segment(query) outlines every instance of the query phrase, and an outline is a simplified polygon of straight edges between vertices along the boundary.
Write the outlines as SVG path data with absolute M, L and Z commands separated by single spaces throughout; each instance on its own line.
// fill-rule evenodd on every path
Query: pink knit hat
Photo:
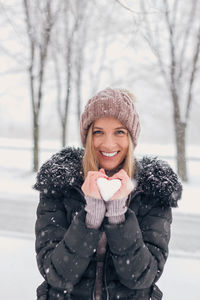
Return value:
M 128 130 L 131 136 L 133 143 L 134 148 L 136 147 L 138 138 L 140 131 L 140 126 L 139 117 L 134 104 L 134 97 L 131 93 L 126 90 L 120 89 L 106 88 L 98 93 L 88 101 L 82 114 L 80 124 L 80 130 L 81 140 L 84 147 L 85 147 L 88 130 L 91 124 L 96 120 L 103 117 L 113 117 L 119 120 Z

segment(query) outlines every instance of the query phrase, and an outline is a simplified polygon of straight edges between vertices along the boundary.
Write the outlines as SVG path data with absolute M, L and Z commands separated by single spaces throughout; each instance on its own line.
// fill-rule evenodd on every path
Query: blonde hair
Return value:
M 93 127 L 93 123 L 92 123 L 89 128 L 86 140 L 85 153 L 84 151 L 83 161 L 82 161 L 84 173 L 84 178 L 86 178 L 88 171 L 98 171 L 99 167 L 100 167 L 97 158 L 95 154 L 94 148 L 92 140 Z M 134 174 L 135 165 L 134 154 L 134 149 L 131 137 L 129 133 L 128 131 L 128 133 L 129 145 L 126 157 L 123 166 L 123 168 L 127 173 L 130 178 L 133 178 Z

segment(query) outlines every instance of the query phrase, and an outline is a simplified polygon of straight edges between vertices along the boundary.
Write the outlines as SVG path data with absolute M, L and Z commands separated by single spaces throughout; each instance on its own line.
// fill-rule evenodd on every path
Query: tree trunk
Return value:
M 80 125 L 81 107 L 81 72 L 82 70 L 80 65 L 79 65 L 77 77 L 77 87 L 76 85 L 77 91 L 77 115 L 78 129 Z
M 187 172 L 186 153 L 186 124 L 180 121 L 176 121 L 175 119 L 175 132 L 176 144 L 177 160 L 176 158 L 177 164 L 177 168 L 178 174 L 183 182 L 187 182 L 188 181 Z
M 62 124 L 62 147 L 64 148 L 66 145 L 66 122 L 65 120 Z
M 38 119 L 35 115 L 34 117 L 34 121 L 33 136 L 34 145 L 33 146 L 33 171 L 36 172 L 38 171 L 39 165 L 39 132 Z
M 173 113 L 174 119 L 175 136 L 176 142 L 176 156 L 177 170 L 178 174 L 183 182 L 187 182 L 188 181 L 187 172 L 186 149 L 186 133 L 187 123 L 181 121 L 181 117 L 179 101 L 180 100 L 175 85 L 174 74 L 175 64 L 172 65 L 171 76 L 171 92 L 173 108 L 174 114 Z

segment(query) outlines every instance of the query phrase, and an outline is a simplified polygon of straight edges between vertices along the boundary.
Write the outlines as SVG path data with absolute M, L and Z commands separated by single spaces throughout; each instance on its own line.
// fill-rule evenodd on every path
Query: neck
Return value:
M 105 172 L 108 177 L 112 177 L 112 176 L 123 168 L 124 161 L 114 169 L 110 170 L 105 170 Z

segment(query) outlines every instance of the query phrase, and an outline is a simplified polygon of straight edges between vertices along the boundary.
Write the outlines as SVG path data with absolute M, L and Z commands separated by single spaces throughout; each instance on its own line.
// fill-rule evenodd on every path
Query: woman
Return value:
M 37 181 L 34 187 L 40 191 L 40 201 L 37 211 L 36 234 L 36 247 L 38 267 L 45 280 L 37 290 L 37 299 L 42 300 L 66 299 L 79 300 L 112 300 L 116 299 L 127 300 L 135 300 L 162 299 L 162 293 L 155 284 L 161 275 L 168 255 L 168 245 L 170 237 L 170 227 L 172 220 L 171 208 L 177 206 L 177 202 L 181 196 L 182 188 L 177 176 L 171 169 L 168 164 L 154 158 L 145 157 L 139 161 L 134 158 L 134 150 L 137 144 L 140 128 L 139 118 L 135 107 L 133 95 L 125 90 L 107 88 L 90 99 L 86 105 L 81 118 L 80 129 L 82 143 L 85 149 L 67 148 L 56 154 L 42 166 L 37 176 Z

